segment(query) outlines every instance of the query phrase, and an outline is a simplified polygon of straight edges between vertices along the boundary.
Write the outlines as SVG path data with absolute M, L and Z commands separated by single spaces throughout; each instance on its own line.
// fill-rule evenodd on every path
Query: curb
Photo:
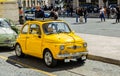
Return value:
M 99 61 L 112 64 L 120 66 L 120 60 L 113 59 L 104 57 L 94 55 L 90 54 L 88 54 L 88 59 L 93 60 Z

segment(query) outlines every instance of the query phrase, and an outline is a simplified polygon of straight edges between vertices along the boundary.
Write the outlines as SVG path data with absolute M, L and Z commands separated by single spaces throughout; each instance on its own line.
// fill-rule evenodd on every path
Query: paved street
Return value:
M 29 56 L 27 56 L 24 58 L 20 58 L 16 57 L 14 51 L 9 51 L 11 50 L 7 49 L 0 48 L 4 50 L 0 50 L 0 76 L 9 76 L 7 75 L 12 76 L 64 76 L 62 75 L 67 76 L 119 76 L 120 74 L 120 67 L 115 65 L 110 64 L 97 61 L 89 60 L 88 59 L 85 63 L 81 63 L 73 62 L 67 63 L 59 62 L 59 64 L 54 68 L 49 68 L 44 65 L 43 60 L 33 57 Z M 37 69 L 32 69 L 35 68 Z M 6 59 L 7 58 L 9 59 Z

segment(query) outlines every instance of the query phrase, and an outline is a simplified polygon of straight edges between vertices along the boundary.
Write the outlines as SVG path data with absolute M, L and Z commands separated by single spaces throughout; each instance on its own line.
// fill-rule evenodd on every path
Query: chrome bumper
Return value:
M 13 47 L 15 44 L 15 40 L 14 42 L 6 43 L 0 43 L 0 46 L 3 47 L 4 46 L 9 47 Z
M 74 53 L 64 54 L 60 54 L 56 56 L 60 58 L 71 57 L 80 57 L 84 55 L 84 56 L 88 55 L 88 52 L 76 52 L 78 53 Z

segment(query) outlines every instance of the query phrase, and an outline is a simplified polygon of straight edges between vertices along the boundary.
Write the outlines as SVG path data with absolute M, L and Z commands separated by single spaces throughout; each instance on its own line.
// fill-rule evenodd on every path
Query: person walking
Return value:
M 81 9 L 77 7 L 76 10 L 76 23 L 78 23 L 79 15 L 79 10 Z
M 79 19 L 80 23 L 83 23 L 83 15 L 84 17 L 83 12 L 83 8 L 80 8 L 80 10 L 78 12 L 80 18 Z
M 109 20 L 110 16 L 110 10 L 109 6 L 106 10 L 107 17 Z
M 100 13 L 101 23 L 103 20 L 103 18 L 105 23 L 105 9 L 103 7 L 100 9 Z
M 120 20 L 120 8 L 118 7 L 116 7 L 116 23 L 119 23 L 120 22 L 119 18 Z
M 70 15 L 72 18 L 73 14 L 73 8 L 74 7 L 70 6 Z
M 87 23 L 87 19 L 88 13 L 86 8 L 84 8 L 83 11 L 85 23 Z
M 57 20 L 58 18 L 58 14 L 57 10 L 53 9 L 52 9 L 49 16 L 51 19 Z
M 20 24 L 24 24 L 24 18 L 23 14 L 24 14 L 22 7 L 19 7 L 19 22 Z

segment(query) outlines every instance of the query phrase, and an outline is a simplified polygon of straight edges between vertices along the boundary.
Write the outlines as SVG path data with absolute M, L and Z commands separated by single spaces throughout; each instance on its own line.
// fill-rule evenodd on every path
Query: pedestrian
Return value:
M 86 8 L 84 8 L 83 11 L 85 23 L 87 23 L 87 19 L 88 13 Z
M 101 23 L 103 20 L 103 18 L 105 22 L 105 9 L 103 7 L 100 9 L 100 13 Z
M 80 18 L 79 19 L 80 23 L 83 23 L 83 15 L 84 17 L 83 12 L 83 8 L 80 8 L 78 12 Z
M 66 10 L 64 6 L 62 9 L 61 7 L 62 17 L 65 17 L 65 12 Z
M 76 9 L 76 23 L 78 23 L 79 16 L 79 12 L 80 8 L 78 6 Z
M 19 7 L 19 22 L 20 24 L 24 24 L 24 19 L 22 7 Z
M 40 6 L 36 6 L 35 17 L 36 18 L 43 18 L 44 21 L 44 12 L 41 8 Z
M 73 15 L 73 8 L 74 7 L 70 6 L 70 12 L 71 18 Z
M 110 10 L 109 6 L 106 10 L 107 17 L 109 20 L 110 16 Z
M 49 16 L 51 19 L 57 20 L 58 18 L 58 14 L 57 10 L 53 9 L 52 9 Z
M 24 18 L 25 17 L 21 16 L 19 18 L 19 22 L 22 26 L 24 23 Z
M 70 9 L 68 5 L 66 9 L 67 17 L 71 16 L 70 15 Z
M 119 23 L 120 15 L 120 8 L 118 7 L 116 7 L 116 23 Z

